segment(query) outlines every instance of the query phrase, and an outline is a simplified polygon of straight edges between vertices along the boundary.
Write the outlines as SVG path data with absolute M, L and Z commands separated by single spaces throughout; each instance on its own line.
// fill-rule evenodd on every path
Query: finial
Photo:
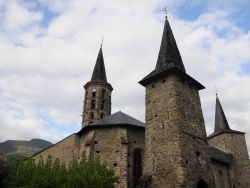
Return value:
M 101 44 L 101 49 L 104 42 L 104 37 L 102 37 Z
M 218 96 L 218 92 L 216 86 L 215 89 L 216 96 Z
M 168 14 L 167 9 L 169 8 L 165 6 L 162 10 L 166 16 L 167 19 L 167 12 Z

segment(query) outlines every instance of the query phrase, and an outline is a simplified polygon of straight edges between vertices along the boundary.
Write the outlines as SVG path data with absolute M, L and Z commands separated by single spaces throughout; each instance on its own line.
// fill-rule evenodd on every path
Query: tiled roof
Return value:
M 232 163 L 233 158 L 233 154 L 229 153 L 226 153 L 214 147 L 209 147 L 209 151 L 211 158 L 211 159 L 215 160 L 231 165 Z
M 114 127 L 130 127 L 141 128 L 145 129 L 145 124 L 142 122 L 120 111 L 111 115 L 99 120 L 84 127 L 77 133 L 80 134 L 85 131 L 84 130 L 93 128 L 97 128 Z
M 216 96 L 216 107 L 215 112 L 216 110 L 215 115 L 215 127 L 214 132 L 210 135 L 207 137 L 210 138 L 214 136 L 218 135 L 225 132 L 228 133 L 234 133 L 245 134 L 244 132 L 236 131 L 231 129 L 229 125 L 224 112 L 220 102 L 218 96 Z
M 103 55 L 102 50 L 102 46 L 99 51 L 98 55 L 94 69 L 91 80 L 91 82 L 98 82 L 107 83 L 106 73 L 105 68 Z
M 89 125 L 89 126 L 96 125 L 111 125 L 124 124 L 128 124 L 137 126 L 141 127 L 145 127 L 145 124 L 142 122 L 124 113 L 120 111 L 97 121 Z

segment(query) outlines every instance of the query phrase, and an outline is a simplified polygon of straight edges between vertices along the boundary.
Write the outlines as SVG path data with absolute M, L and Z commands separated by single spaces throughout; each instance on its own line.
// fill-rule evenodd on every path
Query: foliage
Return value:
M 2 159 L 0 157 L 0 187 L 2 187 L 2 182 L 6 175 L 7 167 L 8 167 L 7 162 L 6 162 Z
M 113 185 L 118 179 L 114 174 L 113 170 L 107 168 L 107 166 L 99 163 L 98 161 L 84 160 L 79 161 L 74 160 L 70 163 L 67 169 L 64 163 L 60 163 L 59 159 L 53 160 L 50 155 L 45 161 L 41 160 L 36 164 L 34 160 L 30 159 L 21 160 L 11 165 L 9 170 L 8 175 L 4 180 L 4 185 L 9 188 L 19 187 L 26 188 L 52 188 L 56 187 L 61 188 L 66 188 L 70 187 L 75 188 L 110 188 L 114 187 Z
M 79 162 L 75 160 L 70 163 L 69 170 L 69 183 L 68 187 L 72 186 L 73 187 L 95 188 L 109 188 L 114 187 L 113 185 L 118 179 L 118 178 L 114 176 L 114 174 L 113 170 L 108 169 L 106 165 L 102 165 L 98 162 L 92 161 L 83 160 Z

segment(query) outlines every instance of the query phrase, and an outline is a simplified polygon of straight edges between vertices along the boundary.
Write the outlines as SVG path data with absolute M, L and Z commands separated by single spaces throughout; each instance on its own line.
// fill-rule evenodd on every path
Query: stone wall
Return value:
M 231 188 L 231 180 L 232 182 L 230 175 L 231 171 L 230 169 L 230 165 L 225 164 L 217 161 L 213 161 L 213 168 L 215 183 L 215 187 L 217 188 L 221 187 L 226 188 Z
M 119 176 L 119 181 L 116 185 L 116 187 L 125 188 L 127 187 L 127 154 L 128 148 L 127 150 L 128 145 L 127 136 L 127 129 L 118 127 L 116 128 L 101 128 L 93 130 L 82 135 L 80 145 L 81 145 L 80 149 L 80 153 L 82 153 L 81 157 L 86 157 L 91 159 L 100 160 L 100 162 L 108 165 L 108 167 L 114 170 L 116 176 Z
M 204 121 L 202 113 L 198 90 L 191 84 L 177 76 L 172 74 L 165 77 L 160 80 L 152 82 L 146 86 L 146 139 L 144 175 L 151 175 L 153 179 L 152 187 L 157 187 L 168 188 L 177 187 L 185 187 L 189 188 L 195 186 L 199 180 L 203 179 L 207 185 L 214 186 L 213 172 L 212 169 L 211 160 L 208 154 L 208 146 L 206 136 Z
M 225 152 L 234 154 L 233 155 L 233 161 L 232 165 L 229 170 L 230 174 L 231 184 L 232 187 L 250 187 L 250 163 L 248 155 L 247 147 L 244 134 L 230 133 L 223 133 L 208 139 L 210 140 L 209 141 L 209 145 L 213 146 Z
M 142 161 L 141 167 L 143 167 L 144 156 L 145 140 L 145 130 L 143 129 L 128 129 L 128 152 L 127 156 L 128 164 L 128 187 L 131 188 L 135 187 L 135 182 L 133 178 L 134 176 L 133 171 L 134 173 L 134 163 L 138 163 L 135 161 L 134 160 L 134 152 L 137 151 L 141 152 L 142 159 L 141 163 Z M 142 170 L 141 173 L 142 175 Z M 139 163 L 138 165 L 140 165 Z
M 69 136 L 55 144 L 48 148 L 38 153 L 31 158 L 38 162 L 41 159 L 46 160 L 46 159 L 50 154 L 53 158 L 54 159 L 59 158 L 60 160 L 60 162 L 64 162 L 66 165 L 70 164 L 68 163 L 74 159 L 72 158 L 78 159 L 79 157 L 79 143 L 80 139 L 77 134 L 73 134 Z

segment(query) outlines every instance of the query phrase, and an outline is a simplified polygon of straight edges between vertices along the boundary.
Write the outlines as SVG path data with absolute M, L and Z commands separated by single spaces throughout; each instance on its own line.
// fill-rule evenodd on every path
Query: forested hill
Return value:
M 6 157 L 9 162 L 12 162 L 23 157 L 29 157 L 38 152 L 52 145 L 52 143 L 45 140 L 39 139 L 33 139 L 29 141 L 12 140 L 8 140 L 4 142 L 0 143 L 0 156 L 2 156 Z

